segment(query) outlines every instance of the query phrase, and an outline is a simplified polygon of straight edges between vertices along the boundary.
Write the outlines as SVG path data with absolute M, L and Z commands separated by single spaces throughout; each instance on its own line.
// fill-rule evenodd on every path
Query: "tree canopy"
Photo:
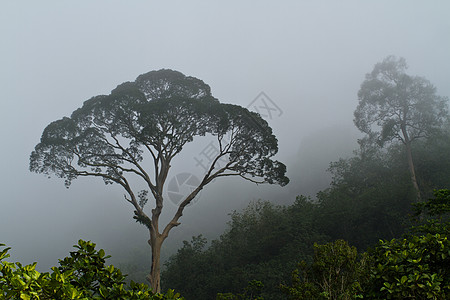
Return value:
M 71 181 L 79 176 L 100 176 L 108 183 L 116 182 L 128 188 L 125 175 L 130 173 L 139 176 L 147 182 L 154 196 L 158 198 L 158 181 L 165 179 L 168 165 L 173 157 L 179 153 L 185 144 L 192 141 L 194 136 L 209 134 L 216 136 L 222 146 L 220 156 L 229 155 L 229 161 L 225 167 L 218 169 L 212 168 L 206 178 L 233 175 L 263 177 L 263 182 L 287 184 L 288 180 L 284 175 L 285 165 L 268 159 L 277 152 L 277 141 L 266 121 L 257 114 L 237 105 L 221 104 L 211 94 L 209 86 L 197 79 L 172 70 L 159 70 L 140 75 L 134 83 L 128 82 L 120 85 L 108 95 L 96 96 L 85 102 L 83 106 L 72 113 L 70 118 L 65 117 L 48 125 L 43 134 L 40 142 L 31 155 L 30 164 L 30 171 L 48 174 L 52 173 L 66 179 L 66 184 L 70 185 Z M 154 160 L 156 175 L 154 180 L 141 165 L 146 150 Z M 228 143 L 222 140 L 226 133 L 231 133 L 231 139 Z
M 374 135 L 379 143 L 382 143 L 396 139 L 404 143 L 420 138 L 429 136 L 434 130 L 439 129 L 448 116 L 447 105 L 447 98 L 436 95 L 436 88 L 425 78 L 406 74 L 407 66 L 405 59 L 389 56 L 381 62 L 376 64 L 372 72 L 367 74 L 365 80 L 362 84 L 358 94 L 359 103 L 354 113 L 354 122 L 358 129 L 365 133 Z

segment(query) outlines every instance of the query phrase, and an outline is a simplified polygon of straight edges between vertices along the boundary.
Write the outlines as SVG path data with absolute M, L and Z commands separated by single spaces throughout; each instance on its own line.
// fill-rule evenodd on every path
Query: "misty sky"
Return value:
M 279 110 L 266 118 L 280 141 L 278 159 L 287 163 L 289 174 L 311 173 L 324 173 L 329 161 L 350 150 L 358 134 L 352 122 L 359 86 L 375 64 L 388 55 L 404 56 L 410 66 L 408 73 L 427 77 L 436 87 L 441 96 L 450 96 L 450 1 L 444 1 L 215 1 L 4 1 L 0 2 L 0 135 L 2 143 L 0 161 L 0 242 L 13 247 L 11 259 L 29 263 L 34 261 L 46 268 L 66 256 L 78 238 L 91 239 L 107 250 L 121 248 L 125 253 L 134 247 L 146 247 L 147 232 L 132 220 L 132 207 L 123 200 L 123 193 L 118 187 L 104 186 L 101 180 L 78 179 L 68 191 L 62 180 L 28 172 L 29 155 L 38 142 L 45 125 L 70 114 L 92 96 L 108 93 L 123 81 L 134 81 L 139 74 L 163 68 L 174 69 L 203 80 L 211 86 L 213 95 L 222 102 L 249 106 L 262 91 Z M 231 180 L 215 183 L 215 190 L 205 190 L 197 204 L 189 207 L 181 221 L 180 231 L 174 230 L 169 239 L 180 241 L 222 225 L 203 219 L 206 214 L 217 220 L 225 220 L 230 210 L 243 208 L 249 200 L 267 197 L 267 190 Z M 302 180 L 294 180 L 284 189 L 272 187 L 270 200 L 302 193 L 302 186 L 309 185 L 312 179 L 298 175 Z M 202 146 L 187 153 L 188 171 L 194 172 L 194 157 Z M 243 190 L 229 189 L 230 184 L 241 186 Z M 216 194 L 227 195 L 226 199 L 217 200 Z M 332 138 L 340 134 L 347 139 Z

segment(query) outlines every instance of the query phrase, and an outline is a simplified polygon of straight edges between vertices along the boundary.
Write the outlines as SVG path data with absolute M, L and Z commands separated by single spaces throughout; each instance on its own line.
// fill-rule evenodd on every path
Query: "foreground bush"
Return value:
M 371 256 L 374 260 L 372 264 L 370 278 L 371 278 L 367 293 L 368 298 L 381 299 L 449 299 L 450 293 L 450 242 L 447 237 L 439 234 L 428 234 L 424 236 L 413 236 L 402 239 L 387 241 L 380 241 L 376 248 L 372 251 Z
M 413 234 L 407 235 L 402 239 L 396 239 L 389 241 L 380 241 L 371 253 L 374 260 L 372 265 L 371 276 L 371 283 L 368 287 L 368 296 L 378 299 L 450 299 L 450 243 L 448 236 L 450 229 L 450 189 L 443 189 L 434 191 L 434 198 L 415 204 L 417 226 L 412 227 Z
M 322 245 L 314 244 L 314 260 L 312 264 L 308 264 L 303 261 L 299 264 L 299 268 L 294 271 L 292 275 L 293 286 L 281 285 L 281 289 L 288 295 L 290 299 L 349 299 L 362 298 L 362 288 L 361 283 L 364 283 L 367 273 L 367 258 L 364 254 L 361 259 L 358 257 L 357 248 L 350 246 L 343 240 L 336 241 Z
M 106 266 L 104 261 L 111 256 L 106 256 L 103 249 L 96 251 L 94 243 L 81 240 L 74 247 L 79 250 L 71 252 L 69 256 L 59 261 L 60 267 L 53 267 L 51 273 L 41 273 L 36 270 L 36 263 L 23 266 L 20 262 L 12 263 L 3 260 L 9 257 L 8 252 L 11 248 L 6 248 L 0 251 L 0 299 L 20 299 L 27 300 L 38 299 L 42 300 L 51 299 L 81 299 L 85 300 L 98 299 L 119 299 L 182 300 L 182 297 L 170 290 L 165 294 L 154 294 L 147 285 L 132 282 L 127 287 L 125 283 L 125 275 L 112 265 Z
M 358 298 L 371 299 L 450 299 L 450 242 L 447 236 L 436 234 L 429 234 L 420 236 L 409 236 L 405 238 L 382 241 L 372 250 L 364 254 L 358 259 L 356 248 L 348 246 L 346 242 L 341 240 L 323 245 L 314 245 L 315 255 L 313 264 L 300 263 L 299 268 L 293 272 L 293 282 L 292 286 L 281 285 L 282 289 L 291 299 L 354 299 Z

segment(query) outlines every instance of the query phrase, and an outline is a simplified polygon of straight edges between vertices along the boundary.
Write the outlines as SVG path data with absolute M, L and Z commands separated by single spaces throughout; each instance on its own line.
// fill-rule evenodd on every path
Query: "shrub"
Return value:
M 338 240 L 334 242 L 322 245 L 314 244 L 314 262 L 310 265 L 303 261 L 299 264 L 299 268 L 294 271 L 292 275 L 293 286 L 281 285 L 282 290 L 293 299 L 347 299 L 362 298 L 361 294 L 362 290 L 361 283 L 366 277 L 367 272 L 365 255 L 360 260 L 358 257 L 357 249 L 348 245 L 346 241 L 342 240 Z
M 106 256 L 103 249 L 97 251 L 93 242 L 79 240 L 78 244 L 73 246 L 79 250 L 71 252 L 70 256 L 59 261 L 60 266 L 51 268 L 51 273 L 41 273 L 35 270 L 37 263 L 23 266 L 20 262 L 12 263 L 3 260 L 9 257 L 8 252 L 11 248 L 5 248 L 0 251 L 0 298 L 5 299 L 41 300 L 54 299 L 64 300 L 69 299 L 81 299 L 85 300 L 98 299 L 136 299 L 180 300 L 184 298 L 170 290 L 165 294 L 154 294 L 147 285 L 131 282 L 129 286 L 125 286 L 125 277 L 120 270 L 112 265 L 106 266 L 104 261 L 111 256 Z
M 376 299 L 446 299 L 450 294 L 450 242 L 447 237 L 439 234 L 429 234 L 422 236 L 413 236 L 401 239 L 388 241 L 380 241 L 376 248 L 371 251 L 371 255 L 374 260 L 371 269 L 371 278 L 367 296 Z

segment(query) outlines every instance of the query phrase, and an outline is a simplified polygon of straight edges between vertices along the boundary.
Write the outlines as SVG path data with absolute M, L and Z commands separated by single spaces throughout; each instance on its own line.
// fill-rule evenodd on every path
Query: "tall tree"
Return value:
M 171 229 L 179 225 L 181 217 L 185 208 L 207 184 L 220 177 L 231 176 L 238 176 L 256 183 L 276 183 L 285 186 L 289 180 L 285 175 L 286 169 L 285 165 L 271 159 L 278 151 L 277 140 L 268 124 L 259 115 L 237 105 L 222 104 L 211 95 L 210 87 L 202 81 L 173 70 L 159 70 L 140 75 L 135 82 L 127 82 L 120 85 L 108 95 L 96 96 L 85 102 L 83 106 L 72 113 L 71 118 L 65 117 L 50 124 L 45 128 L 40 142 L 32 153 L 30 159 L 30 170 L 39 173 L 52 174 L 65 179 L 67 188 L 76 177 L 101 177 L 106 184 L 117 183 L 126 191 L 125 198 L 134 208 L 134 218 L 148 228 L 150 237 L 148 241 L 152 254 L 152 264 L 148 280 L 155 291 L 160 292 L 160 250 Z M 204 176 L 196 188 L 180 202 L 174 216 L 164 227 L 160 227 L 159 219 L 163 209 L 164 200 L 163 193 L 173 158 L 180 153 L 185 145 L 193 140 L 195 136 L 203 136 L 207 134 L 214 136 L 217 141 L 217 153 L 210 163 Z M 155 204 L 149 215 L 145 212 L 144 207 L 148 200 L 147 195 L 151 195 Z M 147 190 L 137 191 L 138 179 L 144 182 Z
M 438 96 L 435 88 L 426 78 L 406 74 L 407 65 L 405 59 L 389 56 L 381 62 L 376 64 L 372 72 L 367 74 L 365 80 L 362 84 L 358 94 L 359 103 L 354 113 L 354 122 L 357 128 L 375 140 L 380 145 L 397 140 L 401 141 L 405 147 L 411 180 L 417 195 L 417 200 L 422 199 L 416 176 L 411 146 L 414 141 L 421 138 L 426 138 L 442 126 L 444 120 L 448 117 L 447 98 Z

